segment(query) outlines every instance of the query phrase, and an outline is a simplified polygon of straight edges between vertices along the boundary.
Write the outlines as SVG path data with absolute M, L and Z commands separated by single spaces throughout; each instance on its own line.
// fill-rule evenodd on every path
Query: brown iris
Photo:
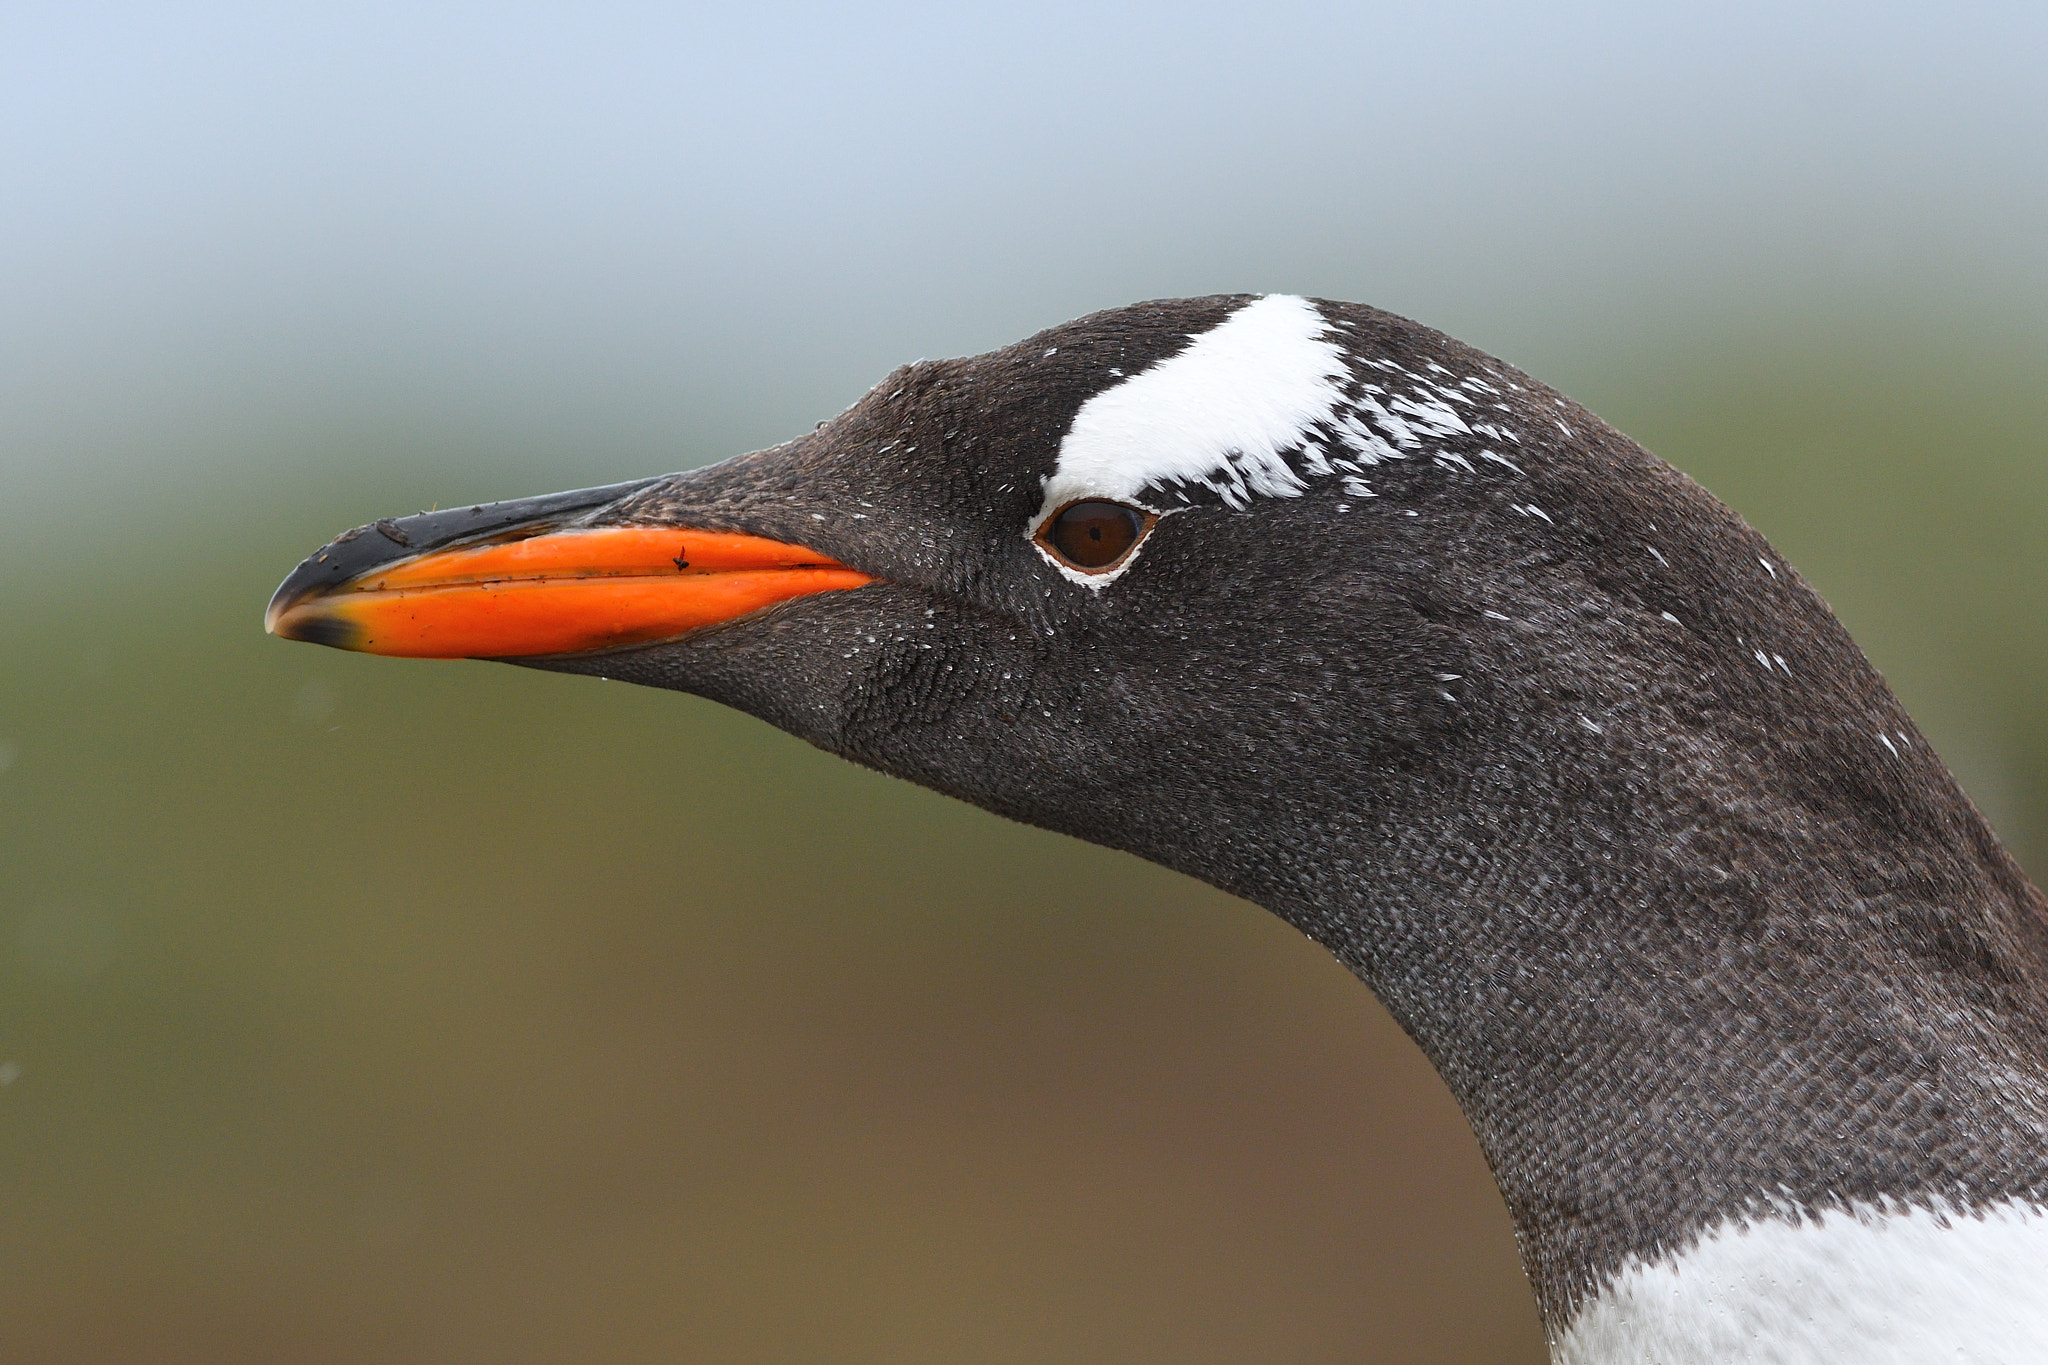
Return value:
M 1103 572 L 1123 562 L 1156 519 L 1152 513 L 1118 503 L 1099 500 L 1085 500 L 1068 504 L 1043 523 L 1036 538 L 1041 546 L 1070 567 L 1089 573 Z

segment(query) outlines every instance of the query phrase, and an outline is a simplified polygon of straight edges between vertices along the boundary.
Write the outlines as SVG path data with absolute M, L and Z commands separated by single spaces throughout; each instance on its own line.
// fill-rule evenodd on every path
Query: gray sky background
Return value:
M 1277 288 L 1359 299 L 1411 314 L 1532 367 L 1731 317 L 1745 330 L 1813 309 L 1937 311 L 2033 329 L 2048 298 L 2048 8 L 2040 5 L 1479 5 L 910 7 L 432 5 L 6 6 L 0 23 L 0 469 L 47 512 L 115 477 L 147 496 L 230 466 L 324 413 L 506 432 L 506 458 L 610 478 L 698 462 L 803 430 L 906 358 L 981 350 L 1082 312 L 1150 296 Z M 479 449 L 471 496 L 517 492 Z

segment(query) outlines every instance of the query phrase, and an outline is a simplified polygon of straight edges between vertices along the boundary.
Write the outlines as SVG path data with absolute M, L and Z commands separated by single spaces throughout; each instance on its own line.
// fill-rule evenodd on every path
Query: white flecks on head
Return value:
M 1892 753 L 1893 757 L 1899 757 L 1899 751 L 1888 734 L 1880 732 L 1879 737 L 1886 749 Z
M 1737 1220 L 1717 1226 L 1689 1248 L 1647 1263 L 1630 1263 L 1580 1309 L 1551 1346 L 1554 1365 L 1608 1365 L 1649 1360 L 1671 1365 L 1826 1365 L 1833 1362 L 1909 1365 L 1923 1361 L 2040 1361 L 2048 1330 L 2048 1212 L 2022 1200 L 1973 1211 L 1917 1208 L 1889 1212 L 1868 1204 L 1815 1216 Z
M 1774 579 L 1777 577 L 1776 570 L 1767 559 L 1759 557 L 1758 563 L 1766 569 L 1767 573 Z
M 1663 620 L 1675 625 L 1683 625 L 1675 615 L 1668 611 L 1664 611 L 1659 614 Z
M 1418 390 L 1419 397 L 1393 397 L 1387 405 L 1390 410 L 1409 419 L 1413 425 L 1429 435 L 1440 437 L 1471 433 L 1471 428 L 1444 399 L 1442 389 Z
M 1353 411 L 1342 414 L 1337 425 L 1354 450 L 1370 463 L 1402 458 L 1401 451 L 1395 448 L 1412 449 L 1420 443 L 1416 428 L 1378 402 L 1377 389 L 1369 388 L 1355 399 Z
M 1497 452 L 1490 450 L 1483 450 L 1479 452 L 1481 458 L 1505 467 L 1515 474 L 1521 475 L 1524 471 L 1512 461 Z

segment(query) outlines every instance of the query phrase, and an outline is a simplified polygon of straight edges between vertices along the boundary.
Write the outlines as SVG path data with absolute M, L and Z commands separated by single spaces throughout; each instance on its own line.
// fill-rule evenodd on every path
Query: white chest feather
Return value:
M 1583 1307 L 1553 1346 L 1554 1365 L 1948 1365 L 2031 1365 L 2048 1361 L 2048 1209 L 2007 1203 L 1980 1215 L 1862 1210 L 1794 1223 L 1769 1219 L 1720 1228 L 1687 1251 L 1651 1264 L 1630 1266 Z

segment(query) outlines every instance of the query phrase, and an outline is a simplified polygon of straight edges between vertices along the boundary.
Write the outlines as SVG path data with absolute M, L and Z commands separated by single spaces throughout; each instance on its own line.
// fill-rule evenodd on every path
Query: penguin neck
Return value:
M 1330 819 L 1341 799 L 1307 800 L 1290 835 L 1319 875 L 1241 889 L 1318 939 L 1363 978 L 1436 1065 L 1475 1130 L 1510 1210 L 1547 1321 L 1555 1328 L 1624 1268 L 1686 1246 L 1731 1220 L 1865 1208 L 1975 1209 L 2004 1198 L 2048 1202 L 2048 1024 L 2044 905 L 1901 713 L 1893 743 L 1919 762 L 1862 789 L 1797 767 L 1827 748 L 1776 748 L 1742 724 L 1680 744 L 1572 715 L 1504 737 L 1480 735 L 1488 761 L 1453 748 L 1390 779 L 1376 807 Z

